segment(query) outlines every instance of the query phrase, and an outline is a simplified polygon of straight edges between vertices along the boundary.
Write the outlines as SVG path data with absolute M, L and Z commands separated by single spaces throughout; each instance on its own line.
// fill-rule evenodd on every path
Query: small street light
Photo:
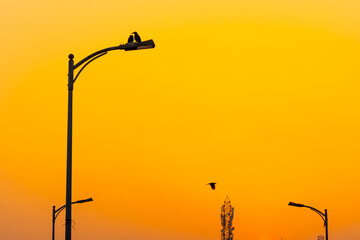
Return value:
M 328 220 L 327 209 L 325 209 L 325 213 L 323 213 L 320 211 L 312 207 L 301 204 L 290 202 L 289 202 L 288 206 L 299 207 L 303 207 L 308 208 L 313 211 L 320 215 L 324 222 L 325 230 L 325 234 L 326 240 L 328 240 Z
M 63 206 L 59 208 L 56 210 L 55 211 L 55 206 L 53 206 L 52 217 L 52 240 L 54 240 L 55 236 L 55 221 L 57 217 L 62 210 L 66 208 L 66 205 L 63 205 Z M 93 199 L 91 198 L 87 198 L 89 199 L 79 200 L 75 202 L 73 202 L 70 204 L 83 203 L 93 201 Z

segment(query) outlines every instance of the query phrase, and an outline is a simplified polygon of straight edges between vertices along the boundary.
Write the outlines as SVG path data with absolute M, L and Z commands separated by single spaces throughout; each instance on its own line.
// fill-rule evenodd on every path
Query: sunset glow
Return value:
M 199 0 L 167 1 L 154 0 L 116 1 L 67 1 L 2 1 L 0 7 L 0 25 L 1 29 L 0 134 L 0 240 L 51 239 L 51 213 L 53 205 L 59 207 L 65 204 L 68 53 L 75 54 L 75 63 L 97 50 L 125 43 L 132 32 L 137 31 L 143 40 L 154 39 L 155 49 L 136 51 L 113 51 L 89 64 L 74 83 L 73 175 L 73 201 L 92 197 L 95 201 L 73 206 L 73 239 L 170 240 L 221 240 L 220 208 L 228 195 L 234 208 L 234 240 L 316 240 L 318 235 L 324 235 L 323 221 L 317 214 L 307 209 L 288 206 L 289 201 L 309 205 L 329 213 L 329 235 L 331 240 L 360 240 L 360 177 L 360 69 L 360 1 L 351 0 L 317 1 L 298 0 L 208 1 Z M 64 239 L 65 210 L 56 221 L 56 239 Z M 216 182 L 216 189 L 211 191 L 208 182 Z

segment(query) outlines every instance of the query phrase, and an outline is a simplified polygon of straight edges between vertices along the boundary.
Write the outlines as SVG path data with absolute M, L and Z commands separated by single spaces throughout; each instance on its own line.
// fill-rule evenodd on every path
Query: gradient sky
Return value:
M 93 62 L 82 72 L 74 87 L 73 184 L 73 201 L 93 197 L 95 202 L 73 205 L 73 239 L 176 240 L 220 240 L 220 208 L 227 195 L 235 208 L 234 225 L 235 240 L 312 240 L 324 232 L 321 218 L 309 210 L 286 206 L 289 201 L 310 205 L 322 211 L 327 207 L 329 215 L 329 236 L 331 240 L 360 239 L 359 145 L 360 130 L 359 63 L 360 49 L 360 2 L 356 0 L 269 0 L 235 1 L 191 0 L 74 1 L 16 0 L 0 2 L 1 65 L 0 98 L 0 239 L 7 240 L 37 239 L 46 240 L 51 238 L 51 211 L 53 205 L 62 206 L 65 202 L 67 95 L 67 55 L 73 53 L 77 62 L 94 51 L 124 43 L 131 32 L 137 31 L 143 40 L 154 39 L 156 49 L 129 52 L 115 51 Z M 65 213 L 61 213 L 56 223 L 56 239 L 64 239 Z M 215 192 L 205 185 L 210 180 L 219 183 Z

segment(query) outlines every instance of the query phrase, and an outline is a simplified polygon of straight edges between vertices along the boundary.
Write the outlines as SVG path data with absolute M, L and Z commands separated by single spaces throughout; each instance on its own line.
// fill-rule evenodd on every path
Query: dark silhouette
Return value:
M 138 43 L 142 42 L 141 41 L 141 39 L 138 33 L 136 31 L 134 32 L 133 33 L 135 37 L 135 41 Z
M 65 240 L 71 240 L 71 235 L 72 203 L 71 198 L 72 200 L 72 154 L 73 122 L 73 92 L 74 84 L 79 75 L 88 64 L 111 51 L 116 50 L 125 50 L 123 51 L 137 50 L 155 48 L 154 40 L 149 40 L 139 43 L 123 44 L 99 50 L 89 55 L 81 60 L 77 63 L 74 63 L 74 55 L 69 53 L 68 70 L 68 82 L 67 86 L 68 90 L 68 99 L 67 138 L 67 142 L 66 183 L 66 202 L 65 231 Z M 75 70 L 78 68 L 80 69 L 75 74 Z M 83 66 L 80 68 L 78 67 Z
M 212 190 L 215 190 L 215 184 L 217 183 L 214 182 L 212 182 L 205 185 L 210 185 Z
M 324 221 L 325 233 L 325 239 L 328 240 L 328 219 L 327 210 L 326 208 L 324 213 L 310 206 L 305 205 L 291 202 L 289 202 L 288 206 L 299 207 L 303 207 L 308 208 L 313 211 L 317 213 L 322 219 Z
M 231 204 L 231 202 L 228 196 L 227 196 L 221 208 L 221 216 L 220 214 L 222 228 L 221 233 L 221 239 L 224 240 L 233 240 L 233 233 L 234 228 L 232 224 L 233 219 L 234 215 L 234 208 Z
M 128 43 L 133 43 L 134 39 L 133 35 L 130 35 L 128 39 Z
M 55 221 L 57 217 L 60 213 L 60 212 L 66 208 L 66 205 L 63 205 L 63 206 L 59 208 L 56 211 L 55 206 L 53 206 L 52 219 L 52 240 L 55 240 Z M 75 202 L 71 202 L 71 206 L 72 204 L 83 203 L 93 201 L 92 197 L 87 199 L 81 200 Z M 74 228 L 71 223 L 71 226 L 74 230 Z M 71 222 L 72 222 L 76 223 L 74 222 L 71 218 Z

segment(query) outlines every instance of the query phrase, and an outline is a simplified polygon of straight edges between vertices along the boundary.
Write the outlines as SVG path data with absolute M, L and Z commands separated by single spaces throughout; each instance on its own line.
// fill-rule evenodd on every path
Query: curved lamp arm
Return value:
M 308 208 L 313 211 L 317 213 L 319 215 L 320 215 L 324 222 L 325 232 L 326 240 L 328 240 L 328 220 L 327 209 L 325 209 L 325 213 L 322 212 L 317 209 L 316 209 L 312 207 L 301 204 L 290 202 L 289 202 L 288 206 L 300 207 L 304 207 Z
M 126 50 L 124 51 L 137 50 L 146 49 L 155 47 L 154 41 L 152 39 L 150 40 L 145 41 L 138 43 L 128 43 L 117 46 L 106 48 L 95 52 L 86 57 L 74 65 L 72 68 L 74 70 L 79 67 L 83 64 L 85 63 L 85 64 L 80 70 L 77 74 L 73 81 L 73 83 L 75 82 L 79 75 L 86 66 L 93 61 L 98 58 L 106 54 L 107 52 L 115 50 Z M 68 58 L 73 59 L 74 55 L 70 54 Z
M 120 46 L 111 47 L 100 50 L 91 54 L 80 61 L 76 64 L 75 64 L 73 68 L 74 70 L 78 67 L 80 66 L 87 61 L 96 56 L 109 51 L 125 49 L 125 45 L 118 45 Z
M 63 206 L 54 211 L 54 213 L 56 213 L 54 217 L 54 219 L 55 221 L 57 217 L 62 210 L 66 208 L 66 205 Z
M 324 222 L 324 225 L 326 221 L 325 217 L 325 214 L 318 210 L 314 208 L 309 206 L 304 206 L 306 207 L 320 215 Z
M 93 61 L 98 58 L 108 53 L 106 52 L 105 52 L 101 54 L 95 57 L 94 57 L 85 64 L 79 71 L 73 81 L 74 82 L 75 82 L 79 75 L 86 66 Z
M 66 204 L 56 210 L 54 212 L 55 216 L 54 214 L 54 221 L 55 221 L 57 217 L 60 213 L 60 212 L 66 208 Z M 92 201 L 94 200 L 91 198 L 87 198 L 89 199 L 80 200 L 73 202 L 70 204 L 82 203 Z
M 317 209 L 306 205 L 305 205 L 291 202 L 290 201 L 288 205 L 290 206 L 299 207 L 303 207 L 308 208 L 313 211 L 317 213 L 322 218 L 324 222 L 324 227 L 326 224 L 326 214 L 323 213 Z

